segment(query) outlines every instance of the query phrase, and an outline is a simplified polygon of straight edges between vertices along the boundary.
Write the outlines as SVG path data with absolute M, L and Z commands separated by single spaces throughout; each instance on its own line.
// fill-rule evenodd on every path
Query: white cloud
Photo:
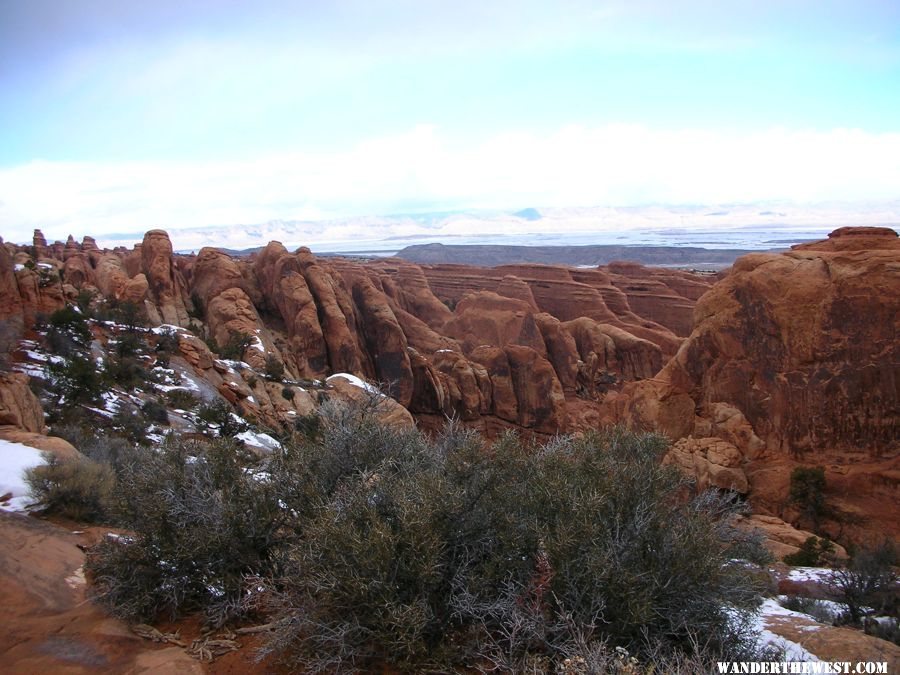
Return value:
M 220 162 L 35 162 L 0 170 L 0 231 L 7 240 L 28 241 L 32 228 L 41 227 L 50 240 L 75 235 L 141 231 L 153 227 L 178 228 L 285 220 L 306 220 L 406 210 L 414 205 L 435 210 L 466 207 L 507 208 L 529 205 L 546 206 L 723 203 L 781 200 L 797 202 L 894 200 L 900 197 L 900 133 L 872 133 L 844 128 L 824 132 L 775 129 L 747 134 L 691 130 L 657 130 L 635 125 L 611 125 L 594 128 L 569 126 L 547 135 L 523 132 L 502 134 L 473 145 L 456 145 L 433 126 L 422 125 L 400 135 L 369 139 L 348 151 L 328 153 L 286 152 L 247 160 Z

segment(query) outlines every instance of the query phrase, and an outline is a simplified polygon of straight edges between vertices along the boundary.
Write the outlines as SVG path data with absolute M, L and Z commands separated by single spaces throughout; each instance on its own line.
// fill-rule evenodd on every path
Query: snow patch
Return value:
M 788 580 L 799 582 L 813 582 L 821 584 L 827 584 L 832 581 L 835 571 L 829 568 L 805 567 L 797 567 L 791 569 L 788 574 Z
M 151 332 L 157 335 L 160 335 L 168 333 L 185 333 L 190 332 L 182 327 L 170 324 L 162 324 L 158 326 L 151 328 Z
M 10 494 L 12 498 L 0 504 L 0 509 L 13 512 L 24 512 L 31 501 L 29 494 L 29 489 L 24 476 L 26 470 L 44 464 L 41 451 L 23 444 L 0 440 L 0 496 Z
M 47 379 L 47 374 L 43 368 L 27 364 L 15 364 L 15 370 L 36 378 Z
M 806 622 L 810 621 L 810 617 L 802 613 L 789 610 L 779 605 L 777 601 L 771 598 L 766 598 L 761 605 L 755 618 L 755 627 L 760 633 L 760 646 L 770 646 L 784 653 L 783 660 L 788 661 L 811 662 L 819 662 L 819 658 L 807 650 L 801 645 L 785 638 L 769 630 L 769 619 L 777 617 L 798 618 Z M 818 630 L 819 626 L 809 625 L 808 630 Z
M 235 437 L 250 446 L 272 451 L 279 449 L 281 446 L 279 442 L 269 435 L 261 432 L 256 432 L 248 430 L 236 435 Z
M 365 390 L 370 393 L 383 396 L 379 389 L 373 385 L 366 382 L 357 376 L 347 373 L 337 373 L 326 378 L 326 383 L 330 383 L 337 378 L 342 378 L 348 381 L 352 385 Z

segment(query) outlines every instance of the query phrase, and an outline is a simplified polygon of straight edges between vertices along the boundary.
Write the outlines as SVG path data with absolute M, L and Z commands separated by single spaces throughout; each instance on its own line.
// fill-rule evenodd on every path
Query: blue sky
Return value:
M 900 3 L 855 1 L 631 1 L 481 2 L 385 1 L 287 2 L 60 0 L 0 0 L 0 233 L 29 227 L 121 230 L 129 224 L 179 227 L 246 222 L 269 218 L 311 218 L 422 209 L 777 200 L 893 200 L 900 195 Z

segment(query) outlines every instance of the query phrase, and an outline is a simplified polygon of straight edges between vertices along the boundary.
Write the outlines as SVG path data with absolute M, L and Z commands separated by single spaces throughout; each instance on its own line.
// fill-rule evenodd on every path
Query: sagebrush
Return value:
M 747 617 L 759 602 L 760 578 L 746 559 L 765 556 L 757 540 L 730 526 L 735 508 L 726 497 L 707 492 L 696 497 L 677 469 L 659 463 L 666 446 L 662 437 L 612 430 L 535 446 L 509 434 L 488 447 L 476 435 L 452 424 L 437 439 L 379 423 L 375 398 L 366 405 L 323 404 L 318 421 L 286 441 L 281 451 L 260 459 L 225 441 L 200 445 L 174 444 L 157 453 L 146 453 L 120 471 L 117 506 L 120 519 L 135 531 L 132 539 L 104 542 L 88 558 L 96 597 L 125 617 L 150 621 L 162 612 L 206 611 L 214 623 L 257 612 L 275 625 L 265 650 L 312 671 L 366 671 L 386 664 L 403 671 L 474 669 L 520 672 L 544 663 L 549 670 L 611 658 L 623 647 L 637 658 L 689 663 L 750 657 L 754 643 L 747 631 Z

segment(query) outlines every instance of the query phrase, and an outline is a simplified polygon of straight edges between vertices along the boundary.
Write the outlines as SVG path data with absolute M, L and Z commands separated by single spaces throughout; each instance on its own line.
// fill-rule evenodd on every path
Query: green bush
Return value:
M 233 412 L 228 404 L 218 399 L 212 402 L 201 405 L 197 412 L 198 419 L 210 432 L 215 431 L 217 435 L 226 438 L 231 438 L 249 429 L 249 425 L 242 421 Z
M 325 402 L 314 433 L 297 434 L 260 464 L 231 444 L 217 442 L 205 450 L 180 443 L 125 466 L 119 479 L 120 514 L 136 534 L 131 542 L 106 542 L 90 556 L 88 570 L 96 580 L 95 595 L 124 617 L 147 620 L 162 611 L 206 610 L 216 623 L 244 612 L 263 611 L 274 625 L 266 650 L 315 672 L 372 671 L 387 664 L 401 671 L 447 671 L 475 668 L 519 673 L 538 664 L 549 672 L 561 669 L 566 658 L 607 665 L 614 646 L 625 648 L 640 659 L 658 662 L 749 658 L 748 612 L 758 604 L 759 588 L 752 566 L 734 558 L 762 552 L 759 541 L 731 527 L 734 506 L 711 492 L 691 499 L 683 476 L 659 462 L 666 443 L 659 437 L 614 431 L 532 447 L 510 434 L 486 449 L 480 438 L 453 425 L 432 441 L 416 430 L 388 428 L 379 422 L 376 398 L 363 407 Z
M 66 407 L 70 407 L 77 404 L 94 402 L 106 388 L 102 372 L 98 371 L 97 365 L 89 358 L 75 353 L 63 361 L 52 363 L 48 366 L 48 371 L 51 377 L 51 389 L 59 398 L 58 403 Z
M 115 474 L 110 466 L 84 458 L 62 462 L 53 455 L 46 454 L 46 464 L 29 469 L 26 473 L 26 480 L 29 486 L 31 495 L 42 507 L 46 512 L 83 522 L 97 522 L 108 518 L 111 500 L 115 483 Z
M 273 605 L 278 629 L 269 648 L 316 670 L 366 671 L 386 661 L 403 670 L 448 669 L 488 662 L 501 671 L 520 672 L 537 652 L 560 658 L 579 644 L 618 644 L 640 652 L 649 639 L 667 652 L 690 651 L 698 639 L 716 653 L 736 655 L 748 648 L 733 617 L 757 604 L 759 588 L 745 565 L 730 561 L 735 547 L 759 548 L 729 525 L 730 506 L 711 493 L 685 502 L 683 480 L 674 469 L 660 466 L 663 439 L 615 432 L 579 440 L 561 439 L 542 448 L 528 447 L 514 437 L 505 437 L 486 454 L 477 438 L 453 428 L 432 444 L 415 432 L 390 430 L 333 404 L 325 408 L 319 436 L 286 452 L 273 476 L 286 482 L 278 492 L 303 521 L 301 538 L 288 551 Z
M 228 339 L 223 345 L 219 345 L 214 337 L 210 336 L 205 341 L 210 350 L 218 355 L 221 359 L 238 361 L 242 360 L 245 350 L 252 344 L 252 336 L 235 331 L 231 331 Z
M 79 289 L 75 302 L 78 308 L 84 316 L 89 316 L 91 311 L 91 306 L 97 294 L 93 291 L 86 288 Z
M 67 357 L 83 353 L 90 345 L 92 334 L 90 327 L 84 315 L 71 306 L 67 306 L 52 313 L 49 317 L 47 327 L 47 341 L 49 350 L 56 355 Z
M 191 410 L 199 405 L 199 399 L 192 393 L 185 389 L 171 389 L 166 394 L 166 399 L 171 407 L 183 410 Z
M 205 307 L 203 302 L 198 293 L 195 291 L 191 293 L 191 303 L 187 310 L 188 316 L 192 319 L 198 319 L 201 323 L 205 318 Z
M 164 425 L 168 425 L 169 423 L 168 412 L 165 406 L 161 402 L 153 400 L 149 400 L 142 405 L 141 409 L 146 419 L 153 423 Z
M 120 470 L 114 510 L 118 523 L 134 532 L 128 538 L 103 541 L 89 552 L 85 567 L 88 576 L 93 579 L 92 596 L 123 619 L 144 621 L 194 610 L 206 610 L 212 622 L 219 624 L 230 618 L 246 590 L 245 576 L 253 572 L 278 570 L 272 558 L 287 513 L 281 508 L 270 483 L 256 479 L 246 470 L 252 467 L 253 457 L 226 440 L 204 445 L 185 443 L 164 446 L 157 452 L 142 452 Z
M 812 535 L 804 541 L 798 552 L 784 556 L 783 560 L 786 564 L 794 566 L 816 566 L 833 562 L 835 548 L 832 542 L 827 538 L 820 539 Z
M 284 378 L 285 368 L 283 363 L 276 357 L 272 354 L 267 354 L 265 361 L 265 375 L 267 379 L 280 382 Z

